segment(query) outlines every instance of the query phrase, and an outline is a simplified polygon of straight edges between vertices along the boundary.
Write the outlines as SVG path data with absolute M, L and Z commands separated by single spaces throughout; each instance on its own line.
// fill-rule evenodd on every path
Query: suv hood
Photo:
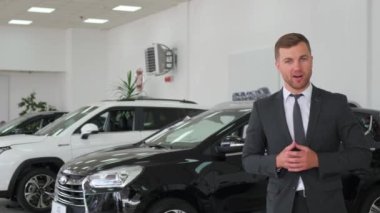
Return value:
M 150 158 L 158 154 L 178 151 L 179 150 L 156 148 L 150 147 L 145 145 L 141 145 L 140 147 L 133 146 L 118 148 L 118 147 L 110 149 L 103 150 L 91 153 L 77 158 L 65 164 L 62 169 L 63 173 L 69 174 L 86 175 L 98 171 L 123 165 L 134 164 L 148 164 L 153 162 Z M 154 161 L 155 164 L 160 162 Z
M 0 137 L 0 145 L 1 147 L 6 146 L 18 145 L 25 144 L 35 143 L 43 141 L 46 137 L 46 136 L 28 135 L 10 135 L 8 136 L 4 136 Z

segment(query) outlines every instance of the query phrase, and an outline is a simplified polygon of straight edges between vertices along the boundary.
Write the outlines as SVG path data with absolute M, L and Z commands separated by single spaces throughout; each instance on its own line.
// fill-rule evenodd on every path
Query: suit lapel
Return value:
M 321 104 L 322 100 L 321 99 L 321 94 L 320 89 L 316 88 L 318 87 L 313 86 L 313 88 L 311 100 L 310 113 L 309 118 L 308 127 L 306 135 L 306 144 L 308 144 L 309 145 L 311 137 L 317 125 L 320 112 Z
M 276 118 L 278 118 L 279 126 L 278 124 L 280 132 L 284 134 L 281 135 L 286 135 L 287 139 L 287 141 L 291 142 L 292 140 L 291 134 L 290 134 L 288 125 L 287 124 L 285 113 L 283 95 L 283 90 L 281 89 L 275 96 L 275 101 L 274 106 L 276 110 L 277 108 L 276 113 L 277 113 Z

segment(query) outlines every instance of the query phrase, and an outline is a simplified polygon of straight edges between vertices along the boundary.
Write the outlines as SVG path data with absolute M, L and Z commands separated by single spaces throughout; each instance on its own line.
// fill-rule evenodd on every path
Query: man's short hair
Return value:
M 299 33 L 290 33 L 284 35 L 279 38 L 275 45 L 275 59 L 277 59 L 279 55 L 279 49 L 282 48 L 289 48 L 295 46 L 301 42 L 303 42 L 306 44 L 309 51 L 310 53 L 311 51 L 311 49 L 310 44 L 307 38 L 303 35 Z

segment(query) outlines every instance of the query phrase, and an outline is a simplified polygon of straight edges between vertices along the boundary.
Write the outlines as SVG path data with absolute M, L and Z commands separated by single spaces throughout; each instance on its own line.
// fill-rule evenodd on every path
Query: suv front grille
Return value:
M 68 175 L 65 174 L 60 177 L 64 176 L 67 178 L 64 184 L 62 184 L 60 180 L 61 178 L 57 180 L 56 195 L 56 201 L 57 201 L 64 204 L 72 206 L 83 207 L 85 206 L 84 201 L 84 191 L 82 187 L 82 182 L 84 178 L 84 177 Z

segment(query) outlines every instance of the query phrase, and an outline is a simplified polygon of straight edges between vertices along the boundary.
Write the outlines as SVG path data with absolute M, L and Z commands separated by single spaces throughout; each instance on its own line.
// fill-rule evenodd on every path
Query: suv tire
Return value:
M 148 213 L 197 213 L 197 212 L 192 205 L 191 205 L 187 202 L 183 200 L 174 198 L 167 198 L 160 200 L 155 203 L 149 208 Z
M 26 210 L 37 213 L 48 212 L 51 208 L 51 204 L 53 199 L 52 195 L 54 192 L 56 174 L 52 171 L 48 169 L 42 168 L 37 168 L 39 169 L 34 169 L 27 172 L 20 181 L 17 188 L 17 193 L 16 195 L 18 203 Z

